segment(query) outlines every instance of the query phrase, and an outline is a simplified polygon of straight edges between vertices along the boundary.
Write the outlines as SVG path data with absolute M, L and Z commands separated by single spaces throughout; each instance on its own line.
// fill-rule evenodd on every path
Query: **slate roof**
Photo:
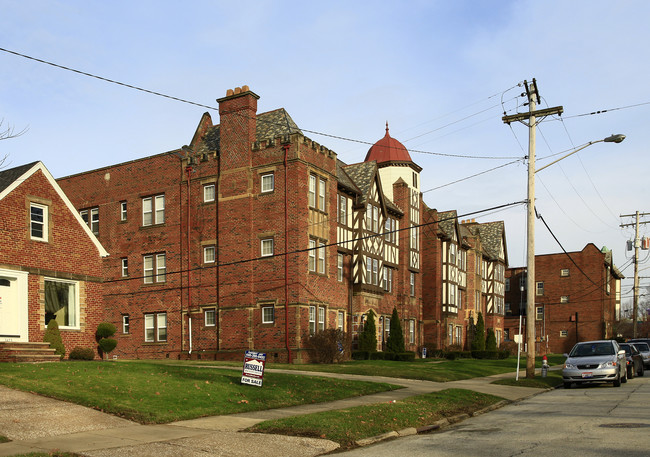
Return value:
M 35 162 L 5 170 L 0 171 L 0 193 L 12 184 L 21 176 L 39 162 L 35 161 Z
M 441 231 L 447 236 L 451 238 L 455 229 L 455 226 L 457 218 L 457 214 L 456 210 L 438 212 L 438 219 L 439 221 L 438 226 Z
M 343 162 L 338 159 L 336 164 L 337 168 L 337 176 L 338 184 L 350 191 L 359 195 L 363 194 L 344 169 L 347 165 Z
M 257 115 L 256 130 L 256 140 L 258 141 L 294 133 L 302 134 L 302 132 L 284 108 L 280 108 L 275 110 Z M 208 129 L 203 138 L 203 148 L 210 151 L 215 151 L 220 150 L 220 125 L 218 124 Z
M 505 255 L 506 248 L 502 245 L 503 243 L 504 231 L 505 229 L 503 220 L 498 222 L 480 223 L 478 227 L 479 232 L 484 251 L 491 257 L 494 259 L 498 259 L 502 246 Z

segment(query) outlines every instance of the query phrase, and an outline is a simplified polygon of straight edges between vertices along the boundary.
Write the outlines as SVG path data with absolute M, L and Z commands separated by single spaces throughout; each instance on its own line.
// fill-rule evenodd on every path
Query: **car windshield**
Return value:
M 630 345 L 626 344 L 621 344 L 620 347 L 622 349 L 624 349 L 627 356 L 630 356 L 632 352 Z
M 603 355 L 613 355 L 615 354 L 613 345 L 610 343 L 603 342 L 601 343 L 591 343 L 579 344 L 574 347 L 569 355 L 572 357 L 585 357 Z
M 634 343 L 634 347 L 635 345 L 639 351 L 644 352 L 650 352 L 650 345 L 649 347 L 647 343 Z

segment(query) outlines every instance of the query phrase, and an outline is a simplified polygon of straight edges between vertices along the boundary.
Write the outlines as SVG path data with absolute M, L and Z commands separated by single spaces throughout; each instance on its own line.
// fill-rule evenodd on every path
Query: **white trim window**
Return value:
M 543 320 L 544 318 L 544 307 L 539 306 L 541 307 L 535 307 L 536 313 L 536 320 L 539 321 Z
M 80 215 L 85 223 L 95 235 L 99 235 L 99 207 L 95 207 L 89 209 L 81 210 Z
M 46 327 L 50 320 L 56 320 L 60 328 L 76 329 L 80 328 L 80 324 L 79 317 L 80 313 L 79 294 L 79 283 L 75 281 L 65 281 L 57 279 L 44 279 L 45 323 Z
M 347 211 L 347 196 L 343 195 L 339 195 L 338 219 L 338 222 L 343 225 L 347 226 L 348 225 L 347 218 L 348 220 Z
M 274 173 L 269 173 L 261 175 L 260 180 L 260 187 L 261 193 L 266 193 L 273 192 L 274 190 Z
M 128 314 L 124 314 L 126 315 L 122 315 L 122 333 L 125 334 L 129 334 L 130 332 L 130 318 Z
M 126 201 L 122 201 L 121 203 L 120 201 L 120 220 L 122 221 L 126 221 L 127 219 L 127 203 Z
M 415 274 L 414 272 L 410 272 L 410 296 L 415 296 Z
M 48 206 L 35 203 L 30 203 L 30 236 L 32 240 L 43 241 L 48 242 Z
M 415 321 L 414 319 L 410 319 L 409 322 L 409 342 L 410 344 L 414 344 L 415 342 Z
M 318 273 L 323 274 L 325 274 L 326 268 L 326 252 L 325 243 L 321 241 L 319 241 L 318 246 L 319 244 L 318 255 Z
M 569 303 L 569 296 L 565 295 L 560 297 L 560 303 L 563 304 Z
M 274 306 L 272 305 L 265 305 L 261 307 L 262 317 L 262 323 L 265 324 L 271 324 L 275 322 Z
M 203 259 L 204 263 L 214 263 L 215 261 L 215 246 L 211 245 L 212 246 L 204 246 L 203 251 Z
M 325 307 L 319 307 L 318 310 L 318 330 L 322 332 L 325 328 Z
M 310 335 L 314 335 L 316 331 L 316 306 L 310 305 L 309 308 L 309 333 Z
M 162 224 L 165 222 L 165 194 L 149 197 L 142 198 L 142 209 L 143 219 L 142 226 L 148 226 Z
M 143 263 L 144 283 L 147 284 L 165 282 L 166 280 L 166 255 L 164 254 L 152 254 L 143 256 Z
M 261 255 L 262 257 L 266 257 L 273 256 L 274 254 L 274 239 L 272 238 L 261 239 Z
M 211 202 L 215 201 L 215 191 L 216 189 L 215 184 L 207 184 L 203 186 L 203 201 L 206 202 Z
M 308 199 L 308 203 L 309 207 L 316 208 L 316 203 L 317 179 L 315 175 L 311 175 L 309 176 Z
M 540 282 L 536 282 L 536 295 L 539 296 L 543 296 L 544 294 L 544 282 L 542 281 L 538 281 Z
M 382 283 L 383 289 L 387 292 L 392 292 L 393 272 L 393 271 L 390 267 L 384 266 L 383 268 Z
M 560 272 L 560 276 L 562 277 L 566 277 L 570 276 L 570 269 L 568 268 L 564 269 L 561 269 Z
M 326 207 L 326 180 L 322 178 L 319 178 L 319 182 L 318 203 L 318 209 L 322 211 L 325 211 Z
M 121 275 L 122 277 L 126 277 L 129 275 L 128 268 L 128 257 L 127 259 L 126 257 L 121 259 Z
M 316 241 L 312 239 L 309 239 L 308 263 L 308 270 L 312 272 L 316 272 Z
M 338 283 L 343 281 L 344 263 L 344 255 L 341 253 L 337 253 L 337 279 Z
M 167 342 L 167 314 L 163 312 L 164 313 L 149 313 L 144 315 L 144 329 L 145 333 L 144 338 L 145 342 Z
M 209 327 L 216 326 L 216 309 L 214 308 L 209 308 L 204 310 L 205 327 Z
M 342 311 L 338 311 L 337 318 L 337 328 L 342 332 L 344 331 L 345 313 Z
M 568 335 L 568 331 L 566 330 L 560 330 L 559 335 L 560 338 L 566 338 Z

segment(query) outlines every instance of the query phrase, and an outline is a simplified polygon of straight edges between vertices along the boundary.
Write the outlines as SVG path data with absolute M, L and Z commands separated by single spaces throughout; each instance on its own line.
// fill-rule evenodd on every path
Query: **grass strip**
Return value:
M 501 379 L 492 382 L 492 384 L 508 385 L 522 387 L 545 388 L 555 388 L 563 383 L 562 375 L 560 370 L 552 370 L 554 371 L 549 371 L 546 377 L 542 377 L 538 375 L 534 378 L 530 379 L 520 375 L 519 380 L 514 377 Z
M 63 362 L 43 364 L 4 364 L 0 374 L 0 383 L 13 388 L 36 393 L 90 407 L 143 423 L 163 423 L 200 417 L 261 410 L 330 401 L 400 388 L 389 384 L 272 373 L 265 373 L 263 387 L 240 385 L 241 373 L 233 370 L 223 370 L 192 366 L 160 364 L 149 362 L 96 362 Z
M 418 427 L 430 425 L 443 418 L 476 411 L 498 402 L 503 398 L 463 389 L 447 389 L 442 391 L 412 397 L 393 403 L 385 403 L 362 406 L 340 410 L 323 412 L 263 422 L 251 427 L 246 431 L 277 434 L 323 438 L 339 443 L 342 449 L 354 448 L 356 440 L 375 436 L 391 431 L 396 431 L 411 427 Z

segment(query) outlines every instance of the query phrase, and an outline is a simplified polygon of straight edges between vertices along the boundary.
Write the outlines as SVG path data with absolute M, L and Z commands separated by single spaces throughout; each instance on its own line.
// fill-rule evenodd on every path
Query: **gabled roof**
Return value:
M 33 162 L 28 164 L 20 166 L 6 170 L 0 171 L 0 200 L 5 197 L 3 191 L 18 180 L 18 178 L 24 174 L 35 165 L 39 162 Z
M 359 203 L 365 206 L 373 184 L 375 179 L 379 180 L 378 170 L 376 162 L 364 162 L 356 164 L 342 166 L 342 169 L 351 180 L 355 186 L 360 192 L 360 196 Z M 402 210 L 381 192 L 381 198 L 384 205 L 387 209 L 398 214 L 404 214 Z M 381 183 L 379 183 L 379 187 L 381 190 Z
M 280 108 L 275 110 L 257 115 L 256 134 L 256 138 L 259 140 L 267 138 L 273 138 L 288 134 L 298 133 L 302 135 L 302 132 L 284 108 Z
M 505 262 L 507 265 L 507 252 L 505 244 L 505 226 L 503 221 L 498 221 L 496 222 L 482 223 L 478 225 L 478 228 L 483 248 L 486 254 L 493 259 L 498 259 L 501 251 L 503 249 Z
M 85 222 L 82 219 L 80 215 L 61 188 L 42 162 L 38 161 L 29 164 L 2 171 L 0 173 L 0 202 L 18 187 L 26 180 L 40 170 L 75 218 L 79 224 L 89 237 L 98 250 L 99 254 L 103 257 L 110 255 L 104 248 Z
M 346 165 L 345 163 L 338 159 L 337 160 L 336 164 L 337 168 L 337 177 L 338 185 L 355 194 L 360 195 L 362 194 L 361 190 L 359 189 L 344 169 Z

